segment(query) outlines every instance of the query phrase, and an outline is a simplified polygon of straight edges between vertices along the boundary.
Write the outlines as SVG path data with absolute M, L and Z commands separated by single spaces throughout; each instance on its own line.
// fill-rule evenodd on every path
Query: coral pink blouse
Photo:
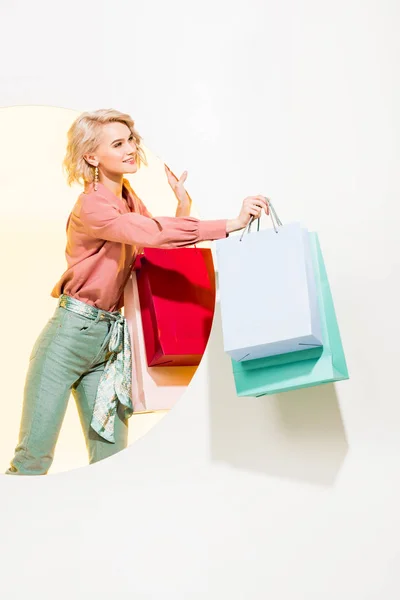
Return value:
M 68 218 L 66 227 L 67 241 L 65 252 L 68 267 L 51 291 L 51 296 L 57 298 L 63 293 L 101 309 L 109 311 L 117 311 L 124 306 L 123 292 L 130 275 L 137 254 L 145 247 L 173 248 L 186 246 L 207 240 L 214 240 L 227 237 L 226 228 L 226 220 L 199 220 L 193 217 L 153 217 L 131 187 L 128 180 L 123 178 L 123 200 L 114 195 L 108 188 L 99 182 L 97 192 L 92 184 L 87 184 L 84 191 L 79 196 Z

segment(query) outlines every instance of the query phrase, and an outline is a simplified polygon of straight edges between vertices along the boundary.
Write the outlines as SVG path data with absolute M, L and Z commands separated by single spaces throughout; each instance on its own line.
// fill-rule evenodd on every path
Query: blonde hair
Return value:
M 94 152 L 98 146 L 101 140 L 101 133 L 102 125 L 111 122 L 120 122 L 127 125 L 134 137 L 137 148 L 137 164 L 139 169 L 142 162 L 147 165 L 146 157 L 143 149 L 140 145 L 142 138 L 135 129 L 133 120 L 129 115 L 114 109 L 101 109 L 89 112 L 83 112 L 73 123 L 69 129 L 67 135 L 67 147 L 65 156 L 62 165 L 67 175 L 67 182 L 70 187 L 75 182 L 84 184 L 93 182 L 94 178 L 94 169 L 83 157 L 84 154 Z

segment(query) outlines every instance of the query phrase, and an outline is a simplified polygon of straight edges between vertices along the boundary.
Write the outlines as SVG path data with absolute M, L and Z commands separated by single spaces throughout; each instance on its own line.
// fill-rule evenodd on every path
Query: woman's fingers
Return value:
M 260 218 L 263 211 L 268 215 L 269 213 L 268 198 L 264 196 L 260 195 L 246 197 L 243 202 L 242 211 L 243 216 L 247 213 L 249 221 L 250 217 L 256 218 Z
M 269 210 L 268 198 L 264 197 L 265 199 L 265 211 L 267 215 L 268 215 L 270 211 Z
M 266 214 L 270 214 L 269 213 L 268 199 L 267 198 L 263 196 L 259 196 L 260 201 L 261 199 L 262 204 L 262 208 L 265 210 Z
M 251 206 L 254 209 L 261 215 L 262 210 L 265 209 L 264 205 L 255 203 Z
M 256 199 L 257 203 L 257 205 L 261 207 L 265 212 L 266 214 L 270 214 L 269 213 L 268 199 L 264 196 L 260 195 L 258 195 L 254 197 Z
M 257 217 L 258 219 L 261 215 L 261 210 L 259 208 L 255 207 L 251 207 L 251 209 L 249 211 L 250 214 Z

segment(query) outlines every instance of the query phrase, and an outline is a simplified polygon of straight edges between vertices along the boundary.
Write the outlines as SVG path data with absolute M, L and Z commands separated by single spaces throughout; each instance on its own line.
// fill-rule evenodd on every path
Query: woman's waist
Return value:
M 90 319 L 103 320 L 107 320 L 112 321 L 122 319 L 124 318 L 120 310 L 112 311 L 97 307 L 66 293 L 62 293 L 59 297 L 58 306 L 71 311 L 77 313 Z

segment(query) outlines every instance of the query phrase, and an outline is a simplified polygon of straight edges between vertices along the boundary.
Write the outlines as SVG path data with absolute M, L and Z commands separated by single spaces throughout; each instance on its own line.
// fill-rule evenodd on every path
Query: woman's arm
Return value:
M 165 171 L 167 176 L 168 182 L 176 197 L 178 202 L 175 215 L 177 217 L 185 217 L 190 215 L 192 200 L 188 193 L 185 189 L 183 185 L 187 177 L 187 171 L 184 172 L 179 180 L 176 176 L 166 164 L 164 164 Z
M 204 241 L 225 238 L 228 233 L 227 229 L 228 223 L 226 219 L 212 220 L 200 220 L 193 217 L 152 217 L 132 212 L 126 213 L 120 213 L 117 207 L 110 204 L 106 199 L 99 196 L 86 195 L 81 206 L 80 216 L 84 229 L 90 236 L 101 239 L 145 247 L 170 248 L 188 246 Z
M 182 203 L 178 204 L 175 215 L 177 217 L 185 217 L 190 215 L 191 207 L 191 199 L 190 202 L 184 204 Z

